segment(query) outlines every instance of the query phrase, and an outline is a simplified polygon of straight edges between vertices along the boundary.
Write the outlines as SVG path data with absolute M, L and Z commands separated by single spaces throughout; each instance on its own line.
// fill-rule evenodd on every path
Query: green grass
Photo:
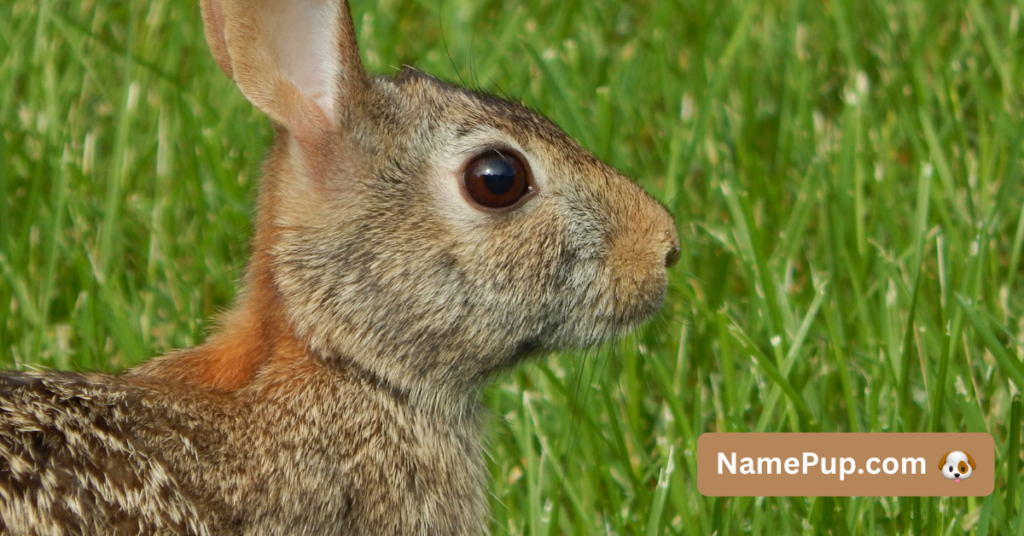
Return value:
M 598 155 L 637 179 L 676 213 L 684 250 L 663 313 L 635 335 L 598 351 L 541 359 L 498 381 L 485 397 L 494 414 L 491 447 L 493 534 L 1001 534 L 1024 535 L 1018 388 L 1024 384 L 1024 92 L 1024 0 L 702 1 L 614 2 L 581 0 L 507 2 L 360 0 L 353 5 L 367 67 L 383 73 L 405 64 L 517 98 L 547 114 Z M 201 342 L 211 317 L 230 303 L 246 257 L 259 163 L 271 136 L 268 122 L 243 99 L 206 52 L 198 8 L 186 1 L 8 0 L 0 4 L 0 351 L 6 366 L 120 370 L 156 353 Z M 987 498 L 706 498 L 695 488 L 696 437 L 706 431 L 967 431 L 992 433 L 997 447 L 996 492 Z

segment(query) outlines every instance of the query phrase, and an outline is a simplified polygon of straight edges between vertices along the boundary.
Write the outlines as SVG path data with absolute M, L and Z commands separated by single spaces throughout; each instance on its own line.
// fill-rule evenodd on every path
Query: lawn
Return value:
M 485 396 L 491 417 L 492 534 L 954 534 L 1024 534 L 1020 386 L 1024 386 L 1024 30 L 1020 27 L 1024 0 L 634 1 L 352 0 L 364 61 L 373 72 L 393 73 L 403 64 L 521 101 L 550 117 L 597 155 L 637 180 L 676 214 L 683 258 L 670 272 L 670 292 L 662 313 L 630 337 L 597 350 L 545 357 L 497 380 Z M 4 367 L 118 371 L 164 351 L 201 342 L 216 314 L 230 304 L 246 260 L 260 160 L 272 136 L 270 124 L 217 68 L 206 49 L 198 7 L 193 1 L 5 0 L 0 5 L 0 356 Z M 996 443 L 996 492 L 985 498 L 708 498 L 696 491 L 696 438 L 707 431 L 989 432 Z

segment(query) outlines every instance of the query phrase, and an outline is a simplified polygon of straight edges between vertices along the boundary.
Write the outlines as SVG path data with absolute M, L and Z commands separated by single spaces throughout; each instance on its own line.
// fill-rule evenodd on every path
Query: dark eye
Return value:
M 466 192 L 472 201 L 484 207 L 495 209 L 505 208 L 515 204 L 531 191 L 526 168 L 520 158 L 510 151 L 489 150 L 474 158 L 467 167 L 464 174 L 464 181 Z

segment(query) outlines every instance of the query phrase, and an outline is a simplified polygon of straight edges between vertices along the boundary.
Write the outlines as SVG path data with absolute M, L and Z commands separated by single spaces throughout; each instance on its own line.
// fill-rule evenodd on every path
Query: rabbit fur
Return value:
M 152 359 L 120 376 L 62 373 L 5 373 L 0 376 L 0 533 L 15 535 L 128 534 L 214 534 L 477 535 L 486 533 L 488 514 L 479 391 L 494 374 L 544 350 L 593 346 L 631 329 L 659 308 L 666 290 L 666 270 L 678 257 L 678 240 L 672 216 L 638 186 L 594 157 L 550 122 L 521 105 L 451 85 L 407 67 L 395 78 L 367 75 L 362 67 L 347 2 L 336 0 L 202 0 L 207 41 L 219 66 L 275 124 L 275 141 L 265 163 L 251 257 L 240 297 L 205 344 Z M 516 154 L 528 169 L 531 190 L 512 208 L 491 209 L 473 203 L 462 184 L 468 161 L 487 150 Z

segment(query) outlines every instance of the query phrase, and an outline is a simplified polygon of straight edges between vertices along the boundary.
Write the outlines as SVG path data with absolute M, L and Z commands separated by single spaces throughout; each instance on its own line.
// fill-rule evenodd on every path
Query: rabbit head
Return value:
M 634 183 L 587 152 L 551 122 L 519 104 L 451 85 L 407 67 L 396 78 L 369 76 L 362 68 L 347 3 L 339 0 L 203 0 L 203 12 L 209 44 L 221 69 L 233 78 L 245 96 L 274 120 L 277 139 L 265 167 L 248 293 L 274 293 L 282 318 L 297 340 L 324 362 L 346 364 L 365 370 L 399 390 L 429 401 L 441 396 L 468 397 L 490 375 L 540 350 L 589 347 L 629 330 L 659 309 L 666 291 L 666 270 L 678 257 L 678 238 L 671 214 Z

